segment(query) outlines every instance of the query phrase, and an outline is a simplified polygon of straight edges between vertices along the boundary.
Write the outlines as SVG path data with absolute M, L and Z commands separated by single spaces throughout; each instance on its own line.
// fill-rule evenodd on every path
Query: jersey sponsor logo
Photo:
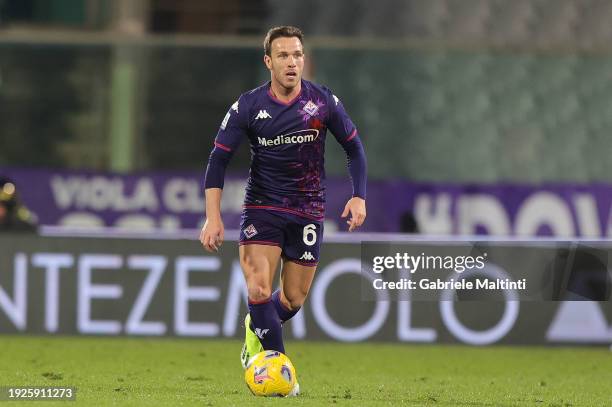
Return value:
M 249 239 L 256 235 L 258 232 L 254 226 L 255 225 L 251 224 L 245 228 L 243 232 L 245 232 L 244 233 L 248 240 Z
M 303 253 L 303 254 L 300 258 L 300 260 L 304 260 L 309 261 L 315 260 L 315 258 L 312 254 L 311 252 L 307 251 Z
M 315 116 L 319 109 L 319 108 L 316 104 L 309 100 L 303 108 L 303 111 L 307 113 L 311 116 Z
M 300 130 L 295 132 L 277 136 L 271 139 L 267 139 L 263 137 L 258 137 L 258 141 L 260 145 L 269 147 L 272 146 L 299 144 L 314 142 L 318 138 L 319 130 L 315 129 L 308 129 L 306 130 Z
M 266 111 L 268 110 L 260 110 L 256 117 L 255 116 L 255 120 L 261 119 L 265 119 L 272 118 L 268 112 Z
M 269 329 L 267 329 L 255 328 L 254 332 L 259 339 L 263 339 L 264 336 L 268 333 Z

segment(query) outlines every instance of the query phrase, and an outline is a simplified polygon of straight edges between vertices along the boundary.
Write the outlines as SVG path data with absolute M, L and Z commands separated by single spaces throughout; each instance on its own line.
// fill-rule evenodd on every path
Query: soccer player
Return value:
M 283 26 L 270 29 L 264 40 L 264 62 L 271 75 L 271 80 L 260 87 L 242 94 L 230 108 L 222 122 L 209 158 L 205 179 L 206 221 L 200 233 L 200 241 L 209 252 L 217 251 L 224 240 L 224 228 L 220 213 L 220 206 L 226 166 L 241 141 L 249 139 L 252 158 L 241 224 L 239 247 L 240 260 L 247 286 L 249 311 L 245 320 L 246 339 L 241 356 L 242 363 L 245 367 L 250 357 L 263 350 L 277 350 L 285 354 L 281 326 L 298 312 L 308 293 L 316 270 L 323 231 L 325 193 L 324 150 L 328 128 L 345 150 L 354 193 L 348 200 L 341 216 L 347 220 L 350 232 L 362 225 L 366 216 L 366 158 L 357 130 L 340 101 L 328 88 L 302 79 L 304 63 L 303 34 L 297 27 Z M 274 276 L 282 258 L 280 289 L 272 292 Z

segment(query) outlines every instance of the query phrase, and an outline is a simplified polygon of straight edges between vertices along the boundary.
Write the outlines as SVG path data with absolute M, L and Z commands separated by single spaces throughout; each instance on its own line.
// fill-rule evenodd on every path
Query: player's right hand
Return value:
M 207 219 L 200 233 L 200 241 L 205 249 L 210 252 L 217 252 L 222 244 L 224 239 L 224 227 L 223 223 L 221 219 L 216 220 L 212 220 L 207 218 Z

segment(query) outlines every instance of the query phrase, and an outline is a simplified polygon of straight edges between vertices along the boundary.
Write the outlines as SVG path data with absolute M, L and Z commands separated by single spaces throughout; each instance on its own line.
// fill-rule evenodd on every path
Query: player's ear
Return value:
M 267 68 L 270 70 L 272 69 L 271 64 L 271 57 L 266 54 L 265 56 L 264 54 L 264 62 Z

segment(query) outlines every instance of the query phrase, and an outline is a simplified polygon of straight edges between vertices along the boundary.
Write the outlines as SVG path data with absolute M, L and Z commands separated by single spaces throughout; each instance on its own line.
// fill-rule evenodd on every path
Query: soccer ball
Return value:
M 248 387 L 255 396 L 280 397 L 284 397 L 292 394 L 297 381 L 295 369 L 293 365 L 287 356 L 280 352 L 271 350 L 258 353 L 249 360 L 245 374 L 245 380 Z

